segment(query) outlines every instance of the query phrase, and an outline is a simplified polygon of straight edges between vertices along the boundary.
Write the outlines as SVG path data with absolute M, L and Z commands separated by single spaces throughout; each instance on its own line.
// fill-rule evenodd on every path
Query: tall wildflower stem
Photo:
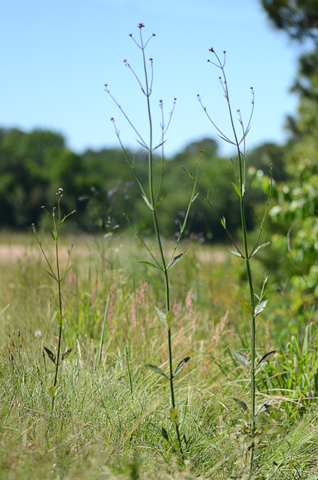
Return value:
M 53 385 L 50 389 L 49 392 L 52 398 L 52 410 L 54 410 L 54 406 L 57 389 L 58 381 L 59 368 L 61 364 L 71 352 L 72 348 L 68 350 L 63 354 L 61 353 L 63 322 L 63 313 L 62 290 L 61 286 L 62 282 L 70 270 L 69 262 L 71 255 L 71 250 L 69 253 L 68 261 L 64 273 L 61 273 L 59 244 L 60 230 L 61 225 L 68 216 L 76 212 L 74 211 L 62 218 L 61 215 L 61 208 L 60 203 L 63 196 L 63 189 L 59 188 L 56 194 L 57 207 L 53 208 L 52 213 L 50 213 L 43 207 L 51 222 L 52 226 L 51 234 L 55 245 L 55 270 L 53 267 L 43 248 L 42 244 L 37 235 L 35 225 L 32 223 L 33 230 L 42 253 L 45 259 L 48 269 L 46 271 L 57 284 L 57 317 L 59 324 L 59 329 L 57 351 L 56 355 L 46 347 L 43 348 L 49 358 L 55 364 L 55 372 Z
M 165 294 L 166 312 L 167 316 L 170 316 L 170 292 L 169 277 L 164 253 L 161 238 L 157 215 L 156 208 L 156 200 L 153 185 L 153 128 L 151 111 L 150 96 L 152 92 L 149 87 L 149 83 L 147 69 L 145 54 L 145 49 L 143 41 L 142 32 L 140 27 L 140 37 L 143 59 L 146 93 L 149 128 L 149 152 L 148 157 L 149 159 L 148 164 L 149 195 L 152 208 L 152 217 L 156 239 L 161 259 L 162 267 L 164 278 Z M 169 378 L 171 401 L 171 408 L 175 410 L 175 401 L 173 377 L 173 362 L 172 353 L 171 330 L 171 326 L 169 321 L 167 334 L 168 338 L 169 366 Z M 179 450 L 183 461 L 184 461 L 184 457 L 179 428 L 178 423 L 175 423 L 176 432 L 179 446 Z
M 145 366 L 165 377 L 169 380 L 170 398 L 170 418 L 175 426 L 178 452 L 183 464 L 185 459 L 178 419 L 178 411 L 176 407 L 174 384 L 174 378 L 191 357 L 185 357 L 173 371 L 172 338 L 170 300 L 169 270 L 185 253 L 176 255 L 176 251 L 183 233 L 184 233 L 191 205 L 195 198 L 199 165 L 197 165 L 197 173 L 194 179 L 194 187 L 190 199 L 187 211 L 170 260 L 165 259 L 157 212 L 158 207 L 164 199 L 161 195 L 164 173 L 164 151 L 165 135 L 170 125 L 174 107 L 170 113 L 170 118 L 166 126 L 164 122 L 163 101 L 159 101 L 162 116 L 161 131 L 161 137 L 158 143 L 154 143 L 153 123 L 150 97 L 152 93 L 153 77 L 153 59 L 150 57 L 151 75 L 148 74 L 145 50 L 151 38 L 144 42 L 142 30 L 145 26 L 141 23 L 137 26 L 140 30 L 140 40 L 138 43 L 130 33 L 130 36 L 142 53 L 144 80 L 142 83 L 128 62 L 124 60 L 125 66 L 131 70 L 143 94 L 146 98 L 147 113 L 149 129 L 149 138 L 147 143 L 117 101 L 110 93 L 106 83 L 106 91 L 118 107 L 136 134 L 138 143 L 147 150 L 148 158 L 148 189 L 147 193 L 136 171 L 134 163 L 124 147 L 119 135 L 119 131 L 116 126 L 114 118 L 110 119 L 114 125 L 116 135 L 125 154 L 128 165 L 132 169 L 141 192 L 142 197 L 151 213 L 154 234 L 157 247 L 158 257 L 154 253 L 137 231 L 133 229 L 151 257 L 152 262 L 142 262 L 162 272 L 165 295 L 165 312 L 156 307 L 157 316 L 167 330 L 167 336 L 169 363 L 169 375 L 162 371 L 159 367 L 149 364 Z M 154 192 L 154 152 L 161 147 L 162 151 L 160 163 L 161 171 L 158 191 Z M 164 438 L 170 442 L 167 431 L 163 427 L 162 431 Z M 182 435 L 186 445 L 187 445 L 186 435 Z
M 234 123 L 227 82 L 224 68 L 226 63 L 225 50 L 223 63 L 220 59 L 212 47 L 209 51 L 213 53 L 216 59 L 216 63 L 207 60 L 221 70 L 221 75 L 219 79 L 227 102 L 232 132 L 234 138 L 233 140 L 226 136 L 216 125 L 207 112 L 201 101 L 200 95 L 198 95 L 198 99 L 207 116 L 217 131 L 220 138 L 235 147 L 237 152 L 237 169 L 234 165 L 234 170 L 236 181 L 233 185 L 239 197 L 240 205 L 240 213 L 242 230 L 243 250 L 241 251 L 229 233 L 226 229 L 226 223 L 224 218 L 220 221 L 227 232 L 234 245 L 236 250 L 231 252 L 240 257 L 244 260 L 247 274 L 250 299 L 250 305 L 246 304 L 251 318 L 251 356 L 250 361 L 244 359 L 244 354 L 241 358 L 250 369 L 250 380 L 251 384 L 250 403 L 251 430 L 252 438 L 250 464 L 250 475 L 252 472 L 255 446 L 254 437 L 256 432 L 255 409 L 255 400 L 256 396 L 255 379 L 256 343 L 256 307 L 252 273 L 250 262 L 251 257 L 257 249 L 257 243 L 254 245 L 253 249 L 249 252 L 247 236 L 247 227 L 244 198 L 245 200 L 246 171 L 246 155 L 245 138 L 249 131 L 254 108 L 254 93 L 252 88 L 252 109 L 249 121 L 247 127 L 244 127 L 242 118 L 239 110 L 237 111 L 239 120 L 242 130 L 242 137 L 239 139 Z M 240 148 L 243 144 L 243 149 Z

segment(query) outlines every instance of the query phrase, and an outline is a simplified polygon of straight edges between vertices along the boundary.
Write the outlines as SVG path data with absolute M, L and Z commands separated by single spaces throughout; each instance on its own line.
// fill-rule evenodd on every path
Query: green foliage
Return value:
M 76 225 L 81 231 L 111 233 L 117 228 L 127 229 L 127 217 L 132 224 L 138 220 L 139 228 L 147 233 L 151 231 L 151 214 L 140 194 L 137 182 L 131 178 L 124 153 L 119 149 L 103 149 L 99 151 L 88 150 L 79 156 L 66 148 L 64 138 L 59 134 L 43 130 L 35 130 L 29 133 L 13 129 L 0 131 L 0 201 L 3 212 L 0 222 L 0 226 L 21 229 L 28 227 L 33 221 L 38 227 L 44 219 L 39 206 L 43 205 L 50 209 L 53 205 L 52 199 L 57 189 L 61 186 L 68 194 L 63 203 L 63 214 L 76 209 L 77 215 L 68 222 L 68 227 Z M 210 138 L 189 144 L 184 150 L 165 162 L 166 175 L 162 188 L 162 199 L 169 192 L 170 202 L 162 202 L 161 214 L 162 232 L 164 236 L 171 238 L 180 230 L 179 225 L 184 217 L 184 206 L 187 202 L 187 191 L 192 188 L 192 181 L 186 174 L 182 174 L 181 167 L 191 172 L 200 157 L 200 150 L 203 150 L 201 170 L 201 183 L 204 190 L 209 190 L 210 199 L 219 216 L 225 216 L 228 228 L 233 233 L 240 227 L 235 190 L 225 181 L 226 177 L 235 180 L 230 160 L 218 157 L 216 142 Z M 217 220 L 209 215 L 209 208 L 203 199 L 199 198 L 193 203 L 185 235 L 200 242 L 222 240 L 225 234 L 224 229 Z M 134 154 L 128 150 L 128 155 L 133 158 L 137 174 L 142 183 L 146 182 L 147 160 L 142 150 Z M 258 192 L 254 191 L 252 196 L 247 195 L 247 217 L 248 229 L 253 227 L 251 212 L 257 202 L 263 200 Z M 158 158 L 154 156 L 153 164 L 154 174 L 160 176 L 161 167 Z

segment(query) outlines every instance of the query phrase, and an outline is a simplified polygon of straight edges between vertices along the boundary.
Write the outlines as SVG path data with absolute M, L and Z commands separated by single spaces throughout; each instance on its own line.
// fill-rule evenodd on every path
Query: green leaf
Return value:
M 149 209 L 153 211 L 154 209 L 153 207 L 146 196 L 146 195 L 143 194 L 141 195 Z
M 240 189 L 235 183 L 231 182 L 234 188 L 234 189 L 240 198 L 242 198 L 241 191 Z
M 49 358 L 55 365 L 56 363 L 56 358 L 55 354 L 52 353 L 49 349 L 44 346 L 45 347 L 43 347 Z
M 50 396 L 53 398 L 55 397 L 57 388 L 56 387 L 55 385 L 54 385 L 50 387 L 49 392 Z
M 267 242 L 265 243 L 260 245 L 254 250 L 250 256 L 250 258 L 253 256 L 259 251 L 269 245 L 270 245 L 271 242 Z
M 169 329 L 171 326 L 171 313 L 169 310 L 167 313 L 166 319 L 168 327 Z
M 272 402 L 272 399 L 268 399 L 258 406 L 255 411 L 255 416 L 267 410 L 270 406 Z
M 245 300 L 241 298 L 240 301 L 241 304 L 246 311 L 252 316 L 253 316 L 253 309 L 249 302 L 248 302 Z
M 167 317 L 167 315 L 162 311 L 156 307 L 155 308 L 156 312 L 159 319 L 163 324 L 164 326 L 168 328 Z
M 170 418 L 177 426 L 178 422 L 178 410 L 174 408 L 171 408 L 170 413 Z
M 53 274 L 44 268 L 44 271 L 49 275 L 56 281 L 58 282 L 58 280 L 56 276 L 54 275 L 56 274 Z
M 150 267 L 155 268 L 159 270 L 161 270 L 158 266 L 150 262 L 144 261 L 141 261 L 137 262 L 145 265 L 146 265 Z
M 191 201 L 191 203 L 193 203 L 199 195 L 199 193 L 197 193 Z
M 278 351 L 276 350 L 272 350 L 274 351 L 271 351 L 263 355 L 263 356 L 257 364 L 257 367 L 261 365 L 261 363 L 262 363 L 272 355 Z
M 248 411 L 248 408 L 246 404 L 242 401 L 236 398 L 233 398 L 234 401 L 238 404 L 240 408 L 242 408 L 243 411 Z
M 154 371 L 154 372 L 167 378 L 168 378 L 166 374 L 158 367 L 150 364 L 146 364 L 148 365 L 145 365 L 145 367 L 150 369 Z
M 267 300 L 260 302 L 255 308 L 255 317 L 261 313 L 265 308 L 268 302 L 268 300 Z
M 167 442 L 169 442 L 169 438 L 168 433 L 164 427 L 163 426 L 161 431 L 162 435 Z
M 184 252 L 182 253 L 181 253 L 174 257 L 171 261 L 167 267 L 167 271 L 169 269 L 178 262 L 180 258 L 188 253 L 189 252 Z
M 223 249 L 226 251 L 234 255 L 239 257 L 244 258 L 241 254 L 241 253 L 236 250 L 228 249 Z
M 72 267 L 71 265 L 64 273 L 60 280 L 61 281 L 64 279 L 71 269 Z
M 247 368 L 250 369 L 250 364 L 248 358 L 243 354 L 239 352 L 233 351 L 233 354 L 237 361 Z
M 68 355 L 72 352 L 72 348 L 66 351 L 66 352 L 62 354 L 62 361 L 66 359 L 64 358 L 67 358 Z
M 174 374 L 174 378 L 177 374 L 190 359 L 191 357 L 188 356 L 186 357 L 182 360 L 179 363 L 176 368 Z
M 164 195 L 157 201 L 156 206 L 157 208 L 159 206 L 162 201 L 163 201 L 166 196 L 166 194 Z
M 220 219 L 221 224 L 224 228 L 225 230 L 226 228 L 226 220 L 224 216 Z

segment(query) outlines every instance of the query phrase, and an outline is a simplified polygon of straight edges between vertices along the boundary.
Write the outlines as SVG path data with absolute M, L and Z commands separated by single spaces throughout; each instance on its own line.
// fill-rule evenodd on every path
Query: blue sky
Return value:
M 220 127 L 230 134 L 226 105 L 218 79 L 219 71 L 207 62 L 210 46 L 222 55 L 223 50 L 227 51 L 226 70 L 233 110 L 241 109 L 243 119 L 248 120 L 251 105 L 250 86 L 255 89 L 255 113 L 247 143 L 250 149 L 265 141 L 283 142 L 285 135 L 283 128 L 285 115 L 296 112 L 297 97 L 287 92 L 297 71 L 296 59 L 304 48 L 290 42 L 284 35 L 271 28 L 258 0 L 100 0 L 3 0 L 0 19 L 1 62 L 0 85 L 0 127 L 16 126 L 26 130 L 34 128 L 48 128 L 64 133 L 70 148 L 79 152 L 87 148 L 97 148 L 118 145 L 110 118 L 115 117 L 123 142 L 130 147 L 138 147 L 134 134 L 116 106 L 104 91 L 103 83 L 108 83 L 111 92 L 125 110 L 142 135 L 147 135 L 147 115 L 145 102 L 137 83 L 122 61 L 127 59 L 138 74 L 142 74 L 140 52 L 128 34 L 139 35 L 138 23 L 145 23 L 144 37 L 156 34 L 147 47 L 146 56 L 154 58 L 154 82 L 152 98 L 154 118 L 158 139 L 160 135 L 159 100 L 163 100 L 166 117 L 171 109 L 174 96 L 177 102 L 172 124 L 167 136 L 166 155 L 172 155 L 189 143 L 208 136 L 216 138 L 216 134 L 199 105 L 196 95 L 200 94 L 209 113 Z M 228 154 L 233 150 L 220 142 L 221 153 Z

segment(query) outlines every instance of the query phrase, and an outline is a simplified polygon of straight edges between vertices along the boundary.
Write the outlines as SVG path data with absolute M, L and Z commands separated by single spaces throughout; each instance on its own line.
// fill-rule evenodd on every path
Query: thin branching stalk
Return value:
M 203 106 L 200 95 L 196 96 L 209 120 L 217 131 L 220 138 L 235 147 L 237 152 L 237 171 L 234 166 L 234 171 L 236 182 L 233 186 L 239 197 L 242 232 L 242 236 L 243 250 L 241 251 L 232 237 L 227 230 L 225 218 L 219 219 L 235 247 L 236 251 L 230 250 L 234 255 L 241 257 L 244 261 L 248 280 L 250 303 L 242 299 L 242 304 L 249 314 L 251 319 L 251 355 L 250 360 L 244 355 L 238 352 L 234 352 L 236 359 L 246 367 L 250 369 L 251 392 L 250 393 L 250 413 L 252 442 L 251 446 L 250 467 L 250 476 L 252 473 L 255 450 L 255 443 L 253 439 L 256 434 L 256 385 L 255 381 L 256 363 L 256 316 L 265 308 L 267 301 L 263 301 L 264 291 L 264 287 L 268 277 L 265 278 L 263 288 L 260 296 L 257 296 L 254 291 L 252 271 L 250 261 L 252 256 L 259 250 L 268 244 L 259 245 L 260 238 L 263 230 L 263 226 L 268 207 L 271 194 L 271 187 L 269 193 L 265 213 L 261 225 L 260 231 L 256 242 L 250 252 L 248 245 L 245 201 L 246 177 L 246 137 L 250 129 L 254 108 L 254 91 L 251 87 L 252 97 L 252 105 L 251 114 L 246 129 L 244 126 L 240 111 L 237 111 L 238 119 L 242 129 L 242 137 L 239 139 L 234 122 L 225 69 L 226 57 L 224 52 L 224 60 L 222 62 L 212 47 L 209 51 L 214 54 L 216 61 L 207 60 L 221 70 L 221 75 L 219 78 L 228 107 L 230 122 L 233 135 L 233 140 L 223 133 L 214 122 L 208 113 L 206 107 Z M 244 409 L 248 408 L 242 401 L 236 401 Z M 214 211 L 213 207 L 209 201 L 208 194 L 204 196 Z M 274 352 L 270 352 L 263 356 L 262 360 Z M 264 409 L 268 408 L 269 404 L 265 404 Z
M 63 323 L 63 312 L 62 291 L 61 284 L 71 268 L 69 264 L 71 256 L 71 251 L 69 252 L 67 265 L 63 274 L 61 274 L 60 263 L 59 245 L 60 229 L 62 224 L 68 216 L 74 213 L 74 211 L 62 218 L 61 213 L 61 200 L 63 196 L 63 189 L 59 188 L 56 194 L 57 207 L 53 208 L 52 213 L 50 213 L 43 207 L 51 222 L 52 226 L 52 237 L 55 244 L 55 271 L 46 253 L 45 252 L 37 234 L 34 223 L 32 226 L 36 239 L 47 264 L 49 270 L 45 270 L 53 279 L 57 284 L 57 317 L 59 324 L 59 329 L 57 351 L 56 355 L 46 347 L 43 347 L 48 357 L 55 365 L 55 372 L 53 385 L 50 389 L 49 392 L 52 398 L 52 410 L 54 410 L 54 406 L 57 389 L 59 369 L 60 365 L 71 352 L 72 348 L 61 355 Z
M 163 184 L 164 174 L 164 153 L 165 135 L 170 125 L 176 101 L 175 98 L 172 110 L 170 113 L 168 124 L 164 124 L 163 103 L 160 99 L 159 106 L 161 109 L 161 137 L 157 144 L 153 142 L 154 133 L 150 97 L 152 93 L 153 81 L 153 59 L 150 58 L 151 77 L 149 77 L 145 53 L 145 49 L 151 38 L 144 42 L 142 34 L 143 24 L 139 24 L 140 38 L 139 43 L 130 35 L 135 43 L 142 52 L 142 57 L 144 76 L 144 85 L 140 80 L 126 59 L 124 63 L 131 70 L 143 94 L 146 98 L 147 115 L 149 130 L 149 139 L 147 143 L 118 103 L 110 93 L 106 83 L 106 91 L 114 101 L 126 119 L 137 135 L 137 140 L 140 145 L 148 151 L 148 196 L 140 181 L 134 165 L 123 145 L 119 135 L 119 131 L 116 126 L 114 118 L 111 119 L 114 125 L 116 134 L 123 149 L 128 163 L 134 174 L 140 189 L 142 197 L 151 212 L 153 227 L 158 250 L 158 259 L 152 252 L 144 240 L 135 229 L 133 229 L 152 259 L 154 263 L 142 262 L 161 271 L 163 276 L 165 296 L 165 312 L 156 308 L 157 315 L 167 329 L 167 337 L 169 361 L 169 374 L 167 375 L 158 367 L 151 365 L 147 365 L 147 367 L 169 379 L 170 395 L 170 404 L 171 406 L 170 417 L 175 425 L 179 454 L 183 464 L 185 459 L 178 419 L 178 412 L 176 405 L 174 383 L 174 378 L 184 365 L 191 357 L 187 357 L 180 362 L 174 372 L 173 368 L 172 333 L 170 305 L 170 292 L 169 269 L 180 259 L 183 254 L 176 255 L 176 251 L 186 226 L 191 205 L 196 198 L 195 193 L 197 184 L 199 169 L 199 163 L 197 166 L 197 172 L 194 178 L 194 185 L 185 218 L 174 248 L 170 261 L 166 260 L 162 243 L 162 239 L 157 212 L 157 209 L 163 200 L 160 196 Z M 154 159 L 153 154 L 160 146 L 162 150 L 160 163 L 161 169 L 158 189 L 156 194 L 154 188 L 154 170 L 153 172 Z M 163 429 L 163 436 L 167 441 L 168 435 L 165 429 Z

